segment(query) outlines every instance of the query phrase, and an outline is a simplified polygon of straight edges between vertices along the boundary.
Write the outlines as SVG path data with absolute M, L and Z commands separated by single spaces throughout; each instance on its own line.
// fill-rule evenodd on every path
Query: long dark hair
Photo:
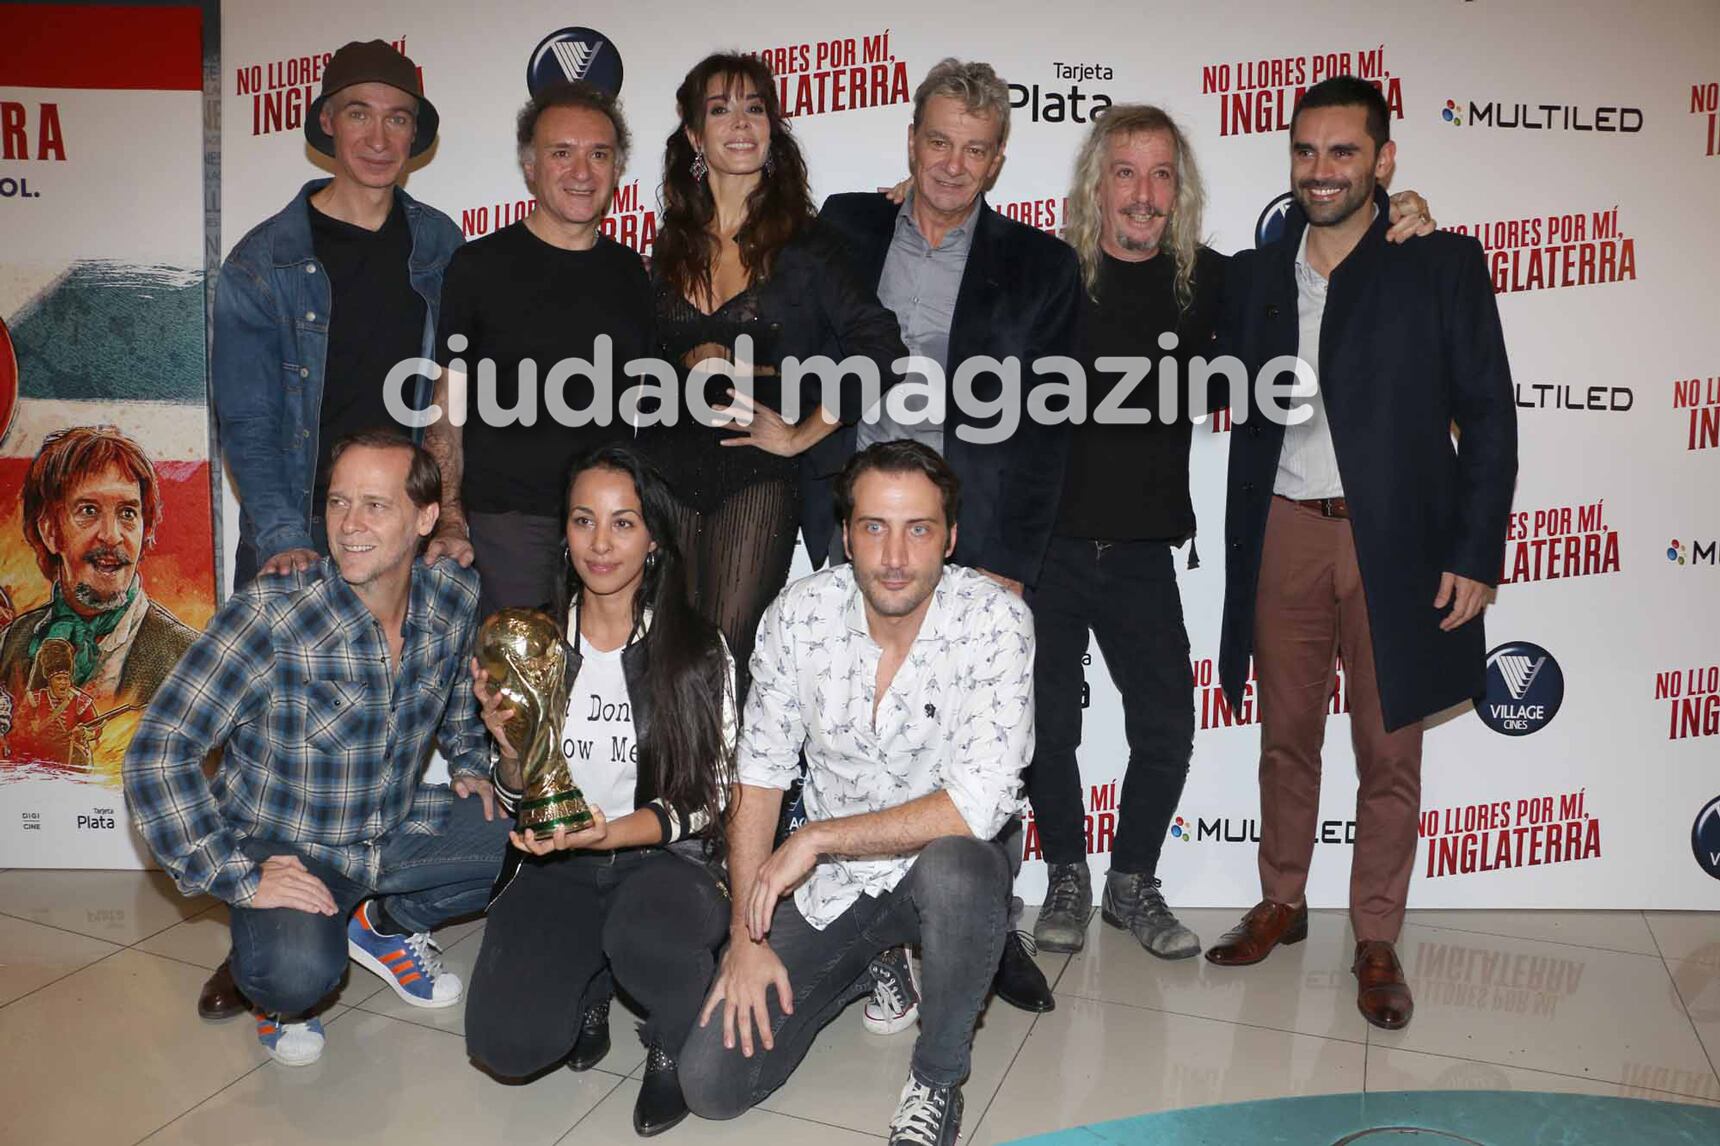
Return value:
M 641 634 L 652 714 L 639 742 L 638 767 L 655 780 L 656 793 L 684 824 L 696 813 L 704 813 L 707 853 L 721 858 L 726 842 L 722 810 L 723 792 L 735 783 L 734 752 L 723 743 L 724 707 L 733 687 L 718 629 L 695 611 L 688 597 L 686 568 L 676 538 L 674 501 L 665 479 L 650 461 L 627 445 L 613 444 L 595 449 L 574 464 L 566 487 L 569 506 L 576 479 L 591 469 L 604 469 L 629 476 L 639 497 L 646 529 L 656 548 L 633 599 L 633 635 Z M 570 559 L 557 617 L 570 641 L 577 645 L 576 616 L 582 585 Z M 646 610 L 652 614 L 649 631 L 643 628 Z
M 747 201 L 746 219 L 735 237 L 741 259 L 753 282 L 768 278 L 778 252 L 816 218 L 805 163 L 782 112 L 774 76 L 760 59 L 721 52 L 705 58 L 688 73 L 676 93 L 678 122 L 666 141 L 661 197 L 663 208 L 654 248 L 654 270 L 685 299 L 712 301 L 712 268 L 720 243 L 709 229 L 714 217 L 714 201 L 707 181 L 694 179 L 691 168 L 695 152 L 686 132 L 701 133 L 706 119 L 706 91 L 712 77 L 722 77 L 731 90 L 756 88 L 764 105 L 770 130 L 770 162 Z

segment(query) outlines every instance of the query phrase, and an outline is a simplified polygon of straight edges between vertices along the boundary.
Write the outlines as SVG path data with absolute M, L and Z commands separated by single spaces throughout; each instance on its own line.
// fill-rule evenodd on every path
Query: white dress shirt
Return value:
M 1298 425 L 1286 426 L 1273 492 L 1296 501 L 1344 497 L 1344 492 L 1331 431 L 1324 404 L 1323 388 L 1308 400 L 1313 416 Z M 1320 368 L 1320 338 L 1329 283 L 1307 260 L 1307 247 L 1311 227 L 1304 229 L 1293 267 L 1297 286 L 1299 335 L 1298 356 L 1310 366 L 1318 379 Z
M 1033 753 L 1033 626 L 1023 600 L 971 569 L 946 565 L 910 651 L 873 711 L 881 649 L 871 635 L 852 566 L 842 564 L 790 584 L 768 608 L 760 623 L 738 753 L 739 780 L 749 786 L 787 789 L 795 778 L 802 749 L 808 765 L 803 797 L 808 820 L 825 820 L 891 809 L 940 790 L 947 793 L 975 838 L 992 839 L 1022 806 L 1020 773 Z M 914 863 L 913 854 L 870 858 L 827 857 L 795 893 L 796 905 L 809 924 L 821 930 L 842 915 L 862 894 L 878 895 L 893 888 Z

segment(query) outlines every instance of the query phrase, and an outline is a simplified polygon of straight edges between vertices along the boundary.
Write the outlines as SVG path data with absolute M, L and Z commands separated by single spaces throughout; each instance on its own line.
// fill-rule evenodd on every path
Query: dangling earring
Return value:
M 705 179 L 708 168 L 702 151 L 696 151 L 690 168 L 693 179 L 697 182 L 701 182 Z
M 571 555 L 569 546 L 565 538 L 562 547 L 562 558 L 565 565 L 571 566 Z
M 764 173 L 768 177 L 774 174 L 776 167 L 776 161 L 774 155 L 774 150 L 767 152 L 767 157 L 763 166 Z
M 649 573 L 653 571 L 657 565 L 658 555 L 658 551 L 654 549 L 647 552 L 644 562 L 645 571 Z

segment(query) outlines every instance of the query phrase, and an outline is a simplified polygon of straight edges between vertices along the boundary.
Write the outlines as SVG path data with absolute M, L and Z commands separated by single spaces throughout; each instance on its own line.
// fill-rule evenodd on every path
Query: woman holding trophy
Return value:
M 674 498 L 654 465 L 627 446 L 603 446 L 576 465 L 568 486 L 566 528 L 567 589 L 556 619 L 537 611 L 506 609 L 485 621 L 472 669 L 485 723 L 496 743 L 493 782 L 504 808 L 519 820 L 469 987 L 465 1037 L 471 1057 L 498 1076 L 520 1079 L 561 1064 L 588 1070 L 607 1052 L 610 975 L 649 1015 L 642 1034 L 650 1052 L 633 1122 L 641 1136 L 665 1131 L 686 1115 L 673 1059 L 696 1019 L 730 921 L 723 866 L 723 811 L 734 785 L 735 710 L 733 661 L 718 630 L 693 609 L 676 537 Z M 693 920 L 702 944 L 669 947 L 657 941 L 672 914 L 677 934 Z

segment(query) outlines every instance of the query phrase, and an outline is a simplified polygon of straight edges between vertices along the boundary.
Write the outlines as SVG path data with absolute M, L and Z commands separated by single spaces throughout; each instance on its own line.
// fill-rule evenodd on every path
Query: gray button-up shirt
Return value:
M 1298 425 L 1286 426 L 1273 492 L 1296 501 L 1345 496 L 1322 392 L 1318 392 L 1308 402 L 1314 416 Z M 1313 268 L 1307 257 L 1308 228 L 1304 230 L 1293 266 L 1297 285 L 1299 333 L 1298 356 L 1320 375 L 1320 339 L 1329 280 Z
M 913 215 L 914 194 L 911 190 L 898 212 L 895 229 L 879 282 L 879 300 L 897 316 L 902 338 L 909 353 L 937 361 L 947 377 L 950 329 L 980 207 L 977 197 L 967 217 L 934 248 L 919 229 Z M 906 425 L 889 416 L 883 400 L 857 427 L 857 447 L 863 449 L 877 442 L 905 438 L 915 439 L 942 453 L 944 420 L 915 419 Z M 909 384 L 926 385 L 925 375 L 915 372 L 904 378 Z M 924 401 L 915 397 L 909 404 L 912 414 L 924 410 Z

